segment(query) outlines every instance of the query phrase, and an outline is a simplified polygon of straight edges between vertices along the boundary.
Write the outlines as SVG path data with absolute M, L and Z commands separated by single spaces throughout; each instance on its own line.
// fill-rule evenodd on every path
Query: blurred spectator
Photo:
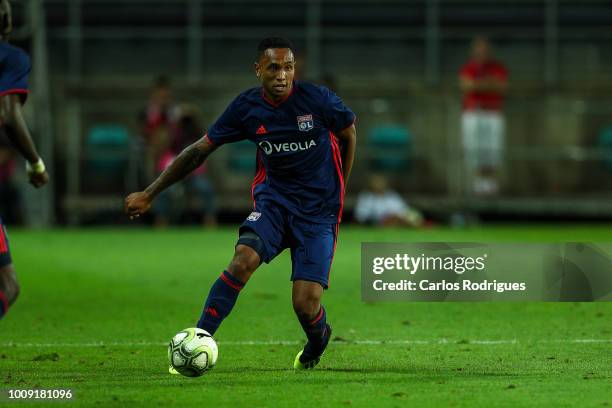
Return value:
M 201 218 L 201 223 L 205 226 L 213 226 L 217 224 L 216 215 L 215 193 L 212 184 L 208 178 L 206 164 L 197 169 L 185 179 L 183 183 L 176 184 L 160 194 L 154 204 L 153 211 L 155 218 L 155 226 L 164 227 L 183 213 L 191 211 L 196 212 Z M 181 107 L 179 119 L 171 134 L 172 138 L 167 149 L 162 154 L 159 160 L 159 172 L 163 171 L 183 149 L 202 137 L 203 131 L 198 123 L 195 109 L 186 105 Z
M 160 171 L 162 157 L 169 147 L 172 142 L 172 137 L 171 133 L 175 130 L 179 115 L 179 107 L 174 103 L 170 80 L 166 76 L 161 76 L 156 79 L 150 92 L 149 99 L 144 109 L 140 115 L 141 134 L 144 140 L 147 156 L 145 173 L 146 178 L 151 178 Z
M 10 147 L 8 140 L 3 135 L 0 138 L 0 217 L 11 224 L 19 224 L 23 221 L 22 213 L 20 192 L 16 184 L 13 179 L 15 170 L 15 157 L 14 152 Z
M 423 217 L 420 212 L 408 206 L 398 193 L 390 189 L 386 179 L 381 176 L 375 175 L 370 178 L 368 190 L 360 192 L 357 201 L 355 209 L 355 219 L 362 224 L 370 224 L 384 226 L 398 226 L 419 227 L 423 225 Z
M 508 74 L 506 67 L 492 57 L 491 45 L 487 39 L 482 37 L 476 37 L 472 44 L 472 57 L 461 69 L 459 75 L 460 86 L 463 92 L 462 139 L 464 149 L 466 170 L 469 182 L 474 193 L 480 195 L 496 195 L 499 190 L 499 169 L 502 163 L 505 125 L 502 111 L 504 95 L 506 91 Z

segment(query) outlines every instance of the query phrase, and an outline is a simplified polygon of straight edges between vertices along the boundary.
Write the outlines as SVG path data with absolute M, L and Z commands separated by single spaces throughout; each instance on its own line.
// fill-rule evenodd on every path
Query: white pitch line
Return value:
M 516 339 L 512 339 L 510 340 L 471 340 L 466 343 L 467 344 L 491 345 L 500 344 L 516 344 L 520 342 Z
M 433 339 L 431 340 L 375 340 L 333 341 L 333 345 L 448 345 L 495 345 L 529 343 L 565 343 L 582 344 L 605 343 L 612 343 L 612 339 L 571 339 L 533 340 L 503 339 L 499 340 L 463 340 L 457 341 L 445 339 Z M 59 347 L 126 347 L 167 346 L 168 342 L 94 342 L 72 343 L 24 343 L 7 342 L 0 343 L 0 347 L 40 347 L 44 348 Z M 271 340 L 267 341 L 218 341 L 219 345 L 224 346 L 290 346 L 303 344 L 303 341 L 295 340 Z

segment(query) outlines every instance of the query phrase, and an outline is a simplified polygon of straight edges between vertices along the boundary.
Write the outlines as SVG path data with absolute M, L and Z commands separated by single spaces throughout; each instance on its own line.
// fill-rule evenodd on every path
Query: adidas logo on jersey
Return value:
M 257 135 L 261 135 L 266 134 L 268 133 L 266 129 L 263 124 L 257 129 L 256 133 Z
M 268 141 L 262 141 L 258 143 L 259 147 L 263 150 L 266 155 L 270 155 L 274 152 L 278 153 L 283 152 L 292 152 L 303 151 L 307 150 L 316 145 L 315 139 L 312 139 L 308 141 L 293 142 L 277 143 L 274 144 Z

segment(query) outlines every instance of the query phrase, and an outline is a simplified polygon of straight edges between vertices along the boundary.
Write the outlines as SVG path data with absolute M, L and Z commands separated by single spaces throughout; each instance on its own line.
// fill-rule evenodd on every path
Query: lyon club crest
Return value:
M 306 115 L 298 116 L 297 119 L 298 129 L 305 132 L 310 130 L 313 129 L 314 125 L 312 114 L 308 114 L 310 115 Z
M 256 221 L 260 218 L 261 214 L 260 212 L 251 212 L 251 213 L 247 218 L 248 221 Z

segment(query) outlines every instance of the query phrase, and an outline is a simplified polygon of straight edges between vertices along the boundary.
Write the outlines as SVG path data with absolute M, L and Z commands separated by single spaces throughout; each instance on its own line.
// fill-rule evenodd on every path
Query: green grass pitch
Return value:
M 23 291 L 20 300 L 0 324 L 0 388 L 71 388 L 76 399 L 56 406 L 167 406 L 346 407 L 474 407 L 520 407 L 612 407 L 612 303 L 427 303 L 363 304 L 360 299 L 360 241 L 610 241 L 612 226 L 518 226 L 462 230 L 434 229 L 426 231 L 377 230 L 341 228 L 330 288 L 324 298 L 335 337 L 317 370 L 296 373 L 290 367 L 305 338 L 291 310 L 288 252 L 258 270 L 239 298 L 236 308 L 216 335 L 221 352 L 216 369 L 197 379 L 167 374 L 166 342 L 181 329 L 195 325 L 209 287 L 229 261 L 236 236 L 236 228 L 203 231 L 194 229 L 159 231 L 144 229 L 111 229 L 32 231 L 9 230 L 13 254 Z

